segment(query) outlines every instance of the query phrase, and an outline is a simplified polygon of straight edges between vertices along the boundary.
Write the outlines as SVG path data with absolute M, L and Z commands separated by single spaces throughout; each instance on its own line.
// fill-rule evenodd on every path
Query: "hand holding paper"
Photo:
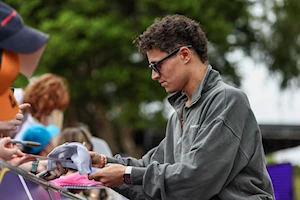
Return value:
M 103 168 L 98 170 L 94 173 L 91 174 L 87 177 L 90 179 L 94 179 L 95 181 L 99 181 L 103 183 L 104 186 L 109 187 L 115 187 L 124 184 L 123 177 L 123 176 L 125 172 L 126 166 L 119 164 L 108 164 Z

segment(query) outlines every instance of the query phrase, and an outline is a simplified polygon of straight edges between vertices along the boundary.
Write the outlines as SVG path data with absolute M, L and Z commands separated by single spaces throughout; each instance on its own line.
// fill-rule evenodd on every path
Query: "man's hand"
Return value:
M 104 186 L 109 187 L 115 187 L 124 184 L 123 177 L 125 172 L 126 166 L 124 166 L 120 164 L 108 164 L 103 168 L 101 169 L 96 171 L 96 172 L 89 175 L 88 177 L 91 181 L 91 179 L 102 182 Z

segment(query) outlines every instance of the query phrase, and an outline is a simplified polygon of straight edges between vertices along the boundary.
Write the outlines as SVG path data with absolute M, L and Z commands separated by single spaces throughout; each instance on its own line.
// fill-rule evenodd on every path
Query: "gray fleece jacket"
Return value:
M 261 133 L 246 96 L 243 92 L 224 83 L 219 74 L 209 66 L 204 79 L 193 94 L 192 101 L 189 107 L 184 107 L 187 97 L 183 92 L 178 92 L 171 95 L 167 98 L 176 111 L 171 117 L 168 123 L 165 137 L 159 145 L 148 152 L 141 159 L 127 158 L 122 158 L 118 155 L 113 158 L 109 158 L 108 162 L 122 164 L 128 166 L 134 166 L 131 174 L 133 185 L 123 185 L 114 189 L 130 199 L 154 199 L 187 200 L 215 200 L 219 199 L 226 200 L 269 200 L 274 199 L 272 184 L 266 168 Z M 181 127 L 181 118 L 185 119 L 183 129 Z

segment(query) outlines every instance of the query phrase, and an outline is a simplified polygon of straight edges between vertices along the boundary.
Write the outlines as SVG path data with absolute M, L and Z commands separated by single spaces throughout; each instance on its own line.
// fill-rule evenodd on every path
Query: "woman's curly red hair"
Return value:
M 24 91 L 24 96 L 23 103 L 31 103 L 30 112 L 33 117 L 40 121 L 43 116 L 49 116 L 53 110 L 60 110 L 62 111 L 66 109 L 69 103 L 70 99 L 69 93 L 65 82 L 63 78 L 56 75 L 50 73 L 46 73 L 38 78 L 34 81 L 28 85 Z

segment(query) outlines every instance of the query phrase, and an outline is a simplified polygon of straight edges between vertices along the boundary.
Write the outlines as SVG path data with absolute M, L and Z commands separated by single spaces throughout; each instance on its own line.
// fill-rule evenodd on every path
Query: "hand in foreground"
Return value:
M 89 175 L 88 177 L 91 181 L 91 179 L 102 182 L 104 186 L 109 187 L 115 187 L 124 184 L 123 177 L 125 172 L 126 166 L 124 166 L 120 164 L 108 164 L 103 168 L 101 169 L 96 171 L 96 172 Z
M 32 106 L 28 103 L 24 103 L 20 105 L 19 104 L 20 113 L 25 111 L 25 113 L 27 109 L 31 107 Z
M 20 111 L 19 109 L 19 113 L 17 113 L 13 119 L 6 121 L 0 121 L 0 132 L 5 135 L 8 136 L 10 135 L 10 132 L 15 131 L 16 131 L 21 124 L 22 124 L 24 116 L 23 116 L 22 112 L 31 106 L 29 105 L 31 104 L 25 103 L 20 105 L 19 104 Z
M 57 162 L 56 164 L 57 168 L 54 170 L 48 171 L 50 174 L 51 175 L 44 178 L 44 179 L 48 180 L 52 180 L 58 178 L 62 175 L 67 173 L 68 171 L 68 169 L 66 168 L 62 168 L 64 167 L 60 164 L 62 163 Z M 43 171 L 47 170 L 47 166 L 48 162 L 47 160 L 44 160 L 39 162 L 39 165 L 37 169 L 37 173 L 43 172 Z
M 16 131 L 18 127 L 22 124 L 22 121 L 24 117 L 23 114 L 19 113 L 17 113 L 13 119 L 6 121 L 0 121 L 0 132 L 3 133 L 8 134 L 8 136 L 11 131 Z
M 18 147 L 15 145 L 14 145 L 11 147 L 10 148 L 11 144 L 10 143 L 11 139 L 10 137 L 7 137 L 0 139 L 0 158 L 1 158 L 6 161 L 11 159 L 15 153 L 16 154 L 19 150 Z
M 56 164 L 57 165 L 57 169 L 49 171 L 47 171 L 51 174 L 43 179 L 50 180 L 52 180 L 58 178 L 62 175 L 67 173 L 68 171 L 68 169 L 64 168 L 63 167 L 58 161 Z M 47 170 L 47 166 L 48 162 L 47 160 L 41 160 L 40 162 L 39 160 L 39 165 L 38 165 L 36 173 L 40 173 L 45 171 Z M 30 172 L 32 167 L 32 162 L 28 162 L 18 166 L 21 168 L 25 170 Z
M 36 160 L 37 159 L 29 155 L 24 153 L 20 150 L 18 150 L 16 154 L 13 155 L 11 159 L 7 161 L 10 164 L 14 166 L 18 166 L 22 164 L 27 162 Z

